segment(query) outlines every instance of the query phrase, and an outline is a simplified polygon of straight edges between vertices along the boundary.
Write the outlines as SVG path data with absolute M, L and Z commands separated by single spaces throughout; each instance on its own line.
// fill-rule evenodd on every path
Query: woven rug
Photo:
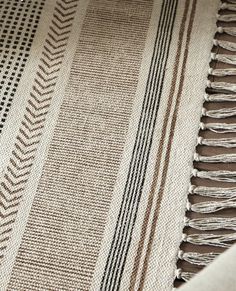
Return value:
M 0 230 L 0 291 L 74 291 L 91 290 L 170 291 L 176 288 L 187 290 L 225 290 L 223 280 L 212 289 L 203 282 L 217 282 L 218 275 L 203 269 L 220 255 L 219 261 L 232 257 L 222 253 L 236 241 L 236 166 L 236 1 L 199 0 L 0 0 L 0 7 Z M 236 291 L 232 275 L 226 291 Z

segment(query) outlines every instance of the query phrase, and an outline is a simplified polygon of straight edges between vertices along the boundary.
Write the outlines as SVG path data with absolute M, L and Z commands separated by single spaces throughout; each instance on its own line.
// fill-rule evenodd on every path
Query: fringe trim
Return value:
M 181 270 L 180 268 L 176 270 L 176 277 L 177 279 L 181 279 L 185 281 L 186 282 L 188 282 L 195 274 L 196 273 L 188 272 L 183 272 L 182 269 Z M 175 287 L 174 289 L 176 289 Z
M 236 230 L 236 218 L 231 218 L 225 217 L 219 218 L 215 217 L 191 219 L 185 217 L 184 222 L 185 227 L 190 227 L 199 230 L 205 230 L 203 231 L 212 230 L 226 229 L 229 230 Z
M 236 146 L 236 138 L 231 138 L 213 139 L 206 139 L 202 137 L 198 137 L 197 143 L 200 145 L 212 146 L 230 148 L 235 148 Z
M 236 36 L 236 28 L 234 27 L 218 27 L 217 30 L 217 32 L 223 34 L 221 33 L 225 33 L 232 36 Z
M 194 161 L 200 162 L 215 163 L 235 163 L 236 161 L 236 154 L 226 154 L 211 156 L 202 156 L 197 153 L 195 153 L 194 156 Z
M 204 253 L 204 254 L 193 252 L 185 252 L 181 250 L 179 250 L 178 255 L 178 259 L 183 260 L 192 264 L 196 265 L 205 266 L 212 262 L 219 254 L 220 253 Z
M 228 199 L 232 198 L 236 198 L 236 187 L 228 188 L 224 188 L 208 187 L 200 186 L 190 185 L 189 190 L 189 194 L 196 194 L 204 197 L 221 198 L 221 199 L 224 198 Z
M 206 116 L 214 118 L 226 118 L 236 116 L 236 107 L 231 107 L 233 108 L 224 108 L 216 110 L 208 110 L 204 108 L 202 110 L 202 116 Z
M 221 210 L 227 209 L 230 208 L 236 208 L 236 199 L 227 199 L 229 200 L 219 201 L 213 201 L 203 202 L 192 204 L 188 201 L 186 207 L 187 210 L 190 211 L 194 211 L 192 212 L 207 214 L 217 212 Z
M 232 242 L 236 241 L 236 233 L 232 233 L 230 234 L 224 234 L 220 235 L 214 234 L 190 234 L 192 235 L 183 234 L 182 241 L 184 242 L 188 242 L 197 245 L 205 245 L 221 247 L 226 248 L 228 248 L 233 245 L 227 242 Z
M 236 90 L 236 84 L 229 83 L 223 82 L 212 82 L 208 80 L 207 85 L 207 87 L 213 89 L 213 91 L 218 92 L 223 92 L 225 91 L 234 92 L 235 94 Z M 236 43 L 235 44 L 236 46 Z
M 194 177 L 198 177 L 204 179 L 209 179 L 214 181 L 223 182 L 236 182 L 236 171 L 200 171 L 196 169 L 193 169 L 192 174 Z
M 231 14 L 221 15 L 218 14 L 217 16 L 217 20 L 219 21 L 226 22 L 232 22 L 236 21 L 236 16 L 235 14 Z M 231 11 L 233 11 L 232 9 Z
M 184 217 L 183 228 L 191 228 L 196 231 L 189 234 L 183 232 L 181 242 L 188 243 L 200 246 L 208 246 L 224 248 L 229 248 L 232 244 L 236 242 L 236 217 L 223 217 L 219 216 L 215 217 L 217 212 L 226 209 L 232 209 L 236 208 L 236 187 L 210 187 L 190 185 L 188 191 L 189 196 L 194 195 L 198 195 L 204 197 L 207 201 L 196 203 L 192 203 L 188 200 L 186 204 L 186 212 L 193 212 L 201 214 L 201 217 L 195 218 Z M 209 68 L 208 75 L 217 77 L 236 76 L 236 55 L 232 53 L 236 52 L 236 39 L 234 42 L 217 39 L 220 34 L 225 34 L 236 38 L 236 27 L 230 22 L 236 22 L 236 0 L 228 0 L 220 5 L 220 10 L 230 11 L 227 14 L 217 15 L 217 20 L 223 22 L 222 26 L 217 27 L 213 45 L 218 48 L 223 48 L 227 53 L 211 53 L 210 57 L 210 61 L 219 62 L 227 65 L 227 68 Z M 215 110 L 209 109 L 205 105 L 202 109 L 202 117 L 217 119 L 220 122 L 200 122 L 199 130 L 204 131 L 210 131 L 219 134 L 225 134 L 226 137 L 212 138 L 198 137 L 196 145 L 205 146 L 226 148 L 230 149 L 236 148 L 236 137 L 228 137 L 228 133 L 236 133 L 236 123 L 225 122 L 225 120 L 236 116 L 236 108 L 229 105 Z M 236 102 L 236 83 L 208 80 L 206 84 L 206 93 L 204 97 L 204 102 L 208 103 L 232 102 Z M 205 171 L 198 170 L 196 166 L 192 171 L 191 178 L 206 179 L 218 182 L 236 183 L 236 171 L 217 170 Z M 214 252 L 205 253 L 191 252 L 185 252 L 180 249 L 177 256 L 179 260 L 185 261 L 192 265 L 205 266 L 212 262 L 219 254 Z M 236 163 L 236 153 L 228 153 L 208 156 L 202 155 L 196 152 L 193 157 L 193 161 L 205 163 Z M 176 271 L 176 278 L 185 281 L 189 281 L 195 274 L 179 268 Z M 213 233 L 220 230 L 226 230 L 232 233 Z
M 221 62 L 227 64 L 236 65 L 236 57 L 235 55 L 221 54 L 211 53 L 211 60 L 215 60 L 219 62 Z M 211 69 L 210 67 L 209 72 L 211 72 L 212 68 Z M 235 28 L 235 32 L 236 34 L 236 30 Z
M 236 11 L 236 5 L 234 5 L 235 2 L 231 1 L 233 2 L 230 1 L 228 2 L 234 3 L 232 4 L 226 3 L 226 2 L 221 4 L 220 9 L 224 10 L 235 11 Z
M 201 121 L 200 125 L 200 129 L 203 130 L 209 130 L 216 133 L 235 133 L 236 131 L 236 124 L 218 123 L 202 123 Z
M 236 43 L 234 43 L 227 41 L 220 40 L 214 39 L 213 42 L 214 46 L 218 46 L 227 50 L 234 52 L 236 51 Z M 235 20 L 233 21 L 236 21 L 236 17 L 235 15 Z M 223 21 L 222 19 L 221 21 Z
M 228 76 L 235 76 L 236 74 L 236 69 L 232 68 L 228 69 L 229 68 L 223 69 L 216 69 L 210 68 L 209 71 L 209 75 L 221 77 Z
M 210 94 L 205 94 L 204 99 L 205 102 L 235 102 L 236 100 L 236 94 L 216 94 L 208 95 Z

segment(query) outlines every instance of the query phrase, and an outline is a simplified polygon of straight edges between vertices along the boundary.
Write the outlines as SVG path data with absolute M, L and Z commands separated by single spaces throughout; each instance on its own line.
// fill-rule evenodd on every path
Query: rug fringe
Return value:
M 219 235 L 215 234 L 192 234 L 188 235 L 184 233 L 182 239 L 183 242 L 188 242 L 195 245 L 205 245 L 221 247 L 226 248 L 228 248 L 233 245 L 229 242 L 235 242 L 236 240 L 236 233 L 224 234 Z
M 220 69 L 216 69 L 210 68 L 209 71 L 209 75 L 220 77 L 229 76 L 235 76 L 236 74 L 236 69 L 232 68 Z
M 219 254 L 220 253 L 205 253 L 203 254 L 195 252 L 185 252 L 181 250 L 178 253 L 178 259 L 183 260 L 192 264 L 196 265 L 205 266 L 212 262 Z
M 183 272 L 181 268 L 179 268 L 178 270 L 177 268 L 175 275 L 176 273 L 176 278 L 179 279 L 181 279 L 185 281 L 186 282 L 187 282 L 196 274 L 192 272 Z M 175 290 L 176 290 L 176 288 L 172 289 Z
M 236 171 L 226 171 L 222 170 L 214 171 L 200 171 L 197 169 L 193 169 L 192 173 L 193 177 L 198 177 L 203 179 L 207 179 L 220 182 L 236 182 Z
M 220 9 L 224 10 L 235 11 L 236 11 L 236 7 L 235 2 L 230 2 L 229 0 L 230 3 L 225 2 L 221 4 Z
M 222 92 L 227 91 L 234 93 L 236 92 L 236 84 L 232 83 L 222 82 L 211 82 L 209 79 L 207 82 L 207 87 L 212 89 L 212 91 Z
M 223 229 L 232 230 L 236 230 L 236 218 L 220 217 L 213 217 L 199 218 L 191 219 L 187 217 L 185 217 L 184 222 L 184 226 L 186 227 L 190 227 L 194 229 L 206 231 L 209 230 L 216 230 Z
M 236 36 L 236 28 L 234 27 L 224 27 L 221 26 L 217 27 L 217 32 L 220 33 L 225 33 L 232 36 Z
M 220 199 L 224 198 L 229 199 L 227 198 L 232 198 L 236 197 L 236 187 L 226 188 L 214 187 L 210 187 L 200 186 L 190 185 L 189 190 L 189 194 L 194 194 L 199 195 L 205 197 L 220 198 Z
M 200 136 L 199 138 L 198 136 L 197 143 L 198 145 L 202 145 L 220 147 L 231 148 L 235 148 L 236 146 L 236 138 L 230 138 L 212 139 L 207 139 Z
M 236 94 L 210 94 L 212 95 L 208 94 L 205 94 L 204 97 L 204 101 L 207 102 L 235 102 L 236 100 Z
M 213 41 L 214 46 L 218 46 L 220 47 L 228 50 L 234 52 L 236 51 L 236 43 L 230 42 L 231 41 L 227 41 L 215 39 Z M 235 20 L 233 21 L 236 21 L 236 17 L 235 15 Z
M 220 201 L 213 201 L 201 202 L 193 204 L 192 204 L 188 201 L 186 205 L 186 209 L 189 211 L 192 211 L 198 213 L 207 214 L 216 212 L 222 210 L 232 208 L 236 208 L 236 199 L 226 199 L 228 200 Z
M 209 156 L 202 154 L 198 154 L 198 147 L 193 156 L 194 165 L 191 177 L 191 183 L 188 190 L 188 199 L 186 203 L 186 215 L 183 222 L 183 233 L 181 239 L 181 243 L 187 243 L 200 246 L 209 246 L 223 248 L 229 248 L 232 244 L 236 242 L 236 218 L 228 217 L 223 215 L 215 216 L 220 210 L 232 209 L 236 209 L 236 187 L 214 187 L 200 186 L 203 182 L 205 179 L 218 182 L 231 183 L 236 183 L 236 171 L 220 170 L 198 170 L 198 163 L 213 163 L 226 164 L 236 163 L 236 153 L 227 151 L 227 152 Z M 221 3 L 217 17 L 217 21 L 224 22 L 217 27 L 215 36 L 213 42 L 215 49 L 223 48 L 226 52 L 222 53 L 212 52 L 210 56 L 210 61 L 213 65 L 213 68 L 209 67 L 208 74 L 211 80 L 207 80 L 204 98 L 205 105 L 202 109 L 202 116 L 204 119 L 200 122 L 199 131 L 202 131 L 197 138 L 196 146 L 202 146 L 232 149 L 236 148 L 236 137 L 228 136 L 228 134 L 236 133 L 236 123 L 232 122 L 231 118 L 236 116 L 236 108 L 229 103 L 223 105 L 217 109 L 209 104 L 211 103 L 230 102 L 236 102 L 236 83 L 218 81 L 216 77 L 236 76 L 236 54 L 236 41 L 230 41 L 219 39 L 219 35 L 225 34 L 232 37 L 236 37 L 236 28 L 232 22 L 236 21 L 236 0 L 229 0 Z M 180 261 L 185 261 L 192 265 L 205 266 L 212 262 L 219 254 L 215 252 L 204 253 L 196 252 L 186 252 L 182 250 L 180 245 L 177 257 Z M 187 282 L 196 274 L 177 267 L 176 272 L 176 278 Z M 204 131 L 209 131 L 216 134 L 220 137 L 206 138 Z M 197 202 L 192 199 L 190 195 L 197 195 L 203 197 L 201 202 Z M 225 64 L 225 67 L 219 68 L 215 65 L 217 62 Z M 198 213 L 198 216 L 188 216 L 191 213 Z M 193 180 L 200 184 L 194 186 Z M 193 231 L 187 233 L 189 227 Z M 220 13 L 225 10 L 230 13 Z M 226 230 L 226 232 L 219 232 L 219 230 Z M 216 120 L 209 121 L 211 118 Z
M 236 57 L 235 55 L 223 54 L 211 53 L 211 60 L 213 60 L 224 63 L 234 65 L 236 65 Z M 211 67 L 209 70 L 213 70 Z
M 195 153 L 194 156 L 194 161 L 200 162 L 215 163 L 235 163 L 236 161 L 236 154 L 225 154 L 210 156 L 204 156 L 200 155 L 197 153 Z
M 206 116 L 214 118 L 226 118 L 236 116 L 236 107 L 231 107 L 233 108 L 224 108 L 216 110 L 208 110 L 205 108 L 202 109 L 202 116 Z
M 236 124 L 232 123 L 205 123 L 201 122 L 200 125 L 200 129 L 203 130 L 209 130 L 216 133 L 235 133 L 236 131 Z

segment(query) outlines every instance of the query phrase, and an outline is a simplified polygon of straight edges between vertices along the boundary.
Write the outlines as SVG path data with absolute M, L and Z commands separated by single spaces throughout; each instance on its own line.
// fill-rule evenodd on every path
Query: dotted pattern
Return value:
M 8 114 L 19 83 L 21 77 L 28 60 L 30 51 L 39 21 L 42 10 L 46 0 L 35 1 L 33 0 L 26 0 L 22 1 L 18 0 L 2 0 L 0 3 L 0 133 L 1 133 Z

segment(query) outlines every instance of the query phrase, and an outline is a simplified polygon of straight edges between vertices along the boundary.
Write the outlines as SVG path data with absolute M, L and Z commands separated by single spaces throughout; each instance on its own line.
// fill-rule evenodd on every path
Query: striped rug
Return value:
M 184 285 L 206 266 L 236 241 L 236 186 L 236 135 L 236 70 L 236 1 L 195 0 L 1 0 L 0 5 L 0 185 L 0 291 L 17 291 L 100 291 L 126 290 L 133 291 L 170 291 Z

